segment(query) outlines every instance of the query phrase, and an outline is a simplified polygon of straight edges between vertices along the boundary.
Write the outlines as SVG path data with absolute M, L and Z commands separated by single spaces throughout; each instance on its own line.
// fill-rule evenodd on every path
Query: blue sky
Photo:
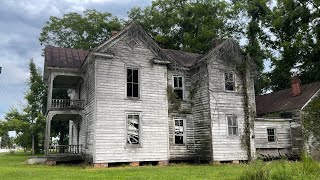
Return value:
M 81 12 L 86 9 L 95 9 L 99 11 L 107 11 L 120 18 L 127 18 L 127 12 L 133 7 L 143 7 L 151 4 L 151 0 L 67 0 L 0 0 L 0 67 L 2 67 L 2 72 L 0 75 L 0 119 L 2 119 L 7 111 L 12 107 L 21 108 L 25 102 L 23 97 L 26 90 L 26 83 L 25 83 L 29 76 L 28 67 L 28 62 L 31 57 L 35 61 L 38 67 L 43 68 L 44 59 L 41 55 L 42 49 L 38 40 L 42 28 L 51 15 L 60 17 L 69 12 Z

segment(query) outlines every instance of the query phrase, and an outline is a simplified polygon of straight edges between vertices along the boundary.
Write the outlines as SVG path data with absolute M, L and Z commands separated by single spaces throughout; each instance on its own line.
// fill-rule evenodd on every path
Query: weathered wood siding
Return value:
M 192 78 L 191 81 L 191 87 L 190 91 L 192 91 L 191 95 L 192 99 L 192 109 L 194 132 L 194 146 L 195 158 L 198 160 L 203 160 L 212 161 L 211 131 L 210 108 L 208 81 L 209 77 L 207 69 L 207 63 L 201 63 L 191 69 L 190 73 Z
M 173 76 L 175 75 L 182 76 L 184 81 L 183 83 L 184 89 L 183 94 L 184 92 L 184 98 L 181 102 L 180 112 L 170 112 L 173 110 L 168 109 L 169 113 L 168 126 L 169 124 L 169 138 L 170 160 L 193 160 L 195 156 L 195 152 L 194 123 L 193 117 L 191 113 L 191 102 L 189 98 L 189 95 L 191 87 L 191 78 L 188 69 L 182 69 L 177 65 L 172 65 L 174 66 L 169 66 L 168 71 L 167 81 L 169 86 L 173 87 Z M 174 140 L 175 132 L 175 125 L 174 118 L 180 118 L 185 119 L 186 123 L 185 125 L 186 135 L 185 145 L 175 144 Z
M 244 95 L 242 79 L 233 64 L 224 62 L 220 60 L 214 56 L 211 56 L 207 61 L 208 67 L 210 108 L 211 117 L 212 137 L 212 142 L 213 160 L 216 161 L 246 160 L 248 159 L 246 149 L 242 146 L 241 141 L 241 137 L 244 132 Z M 227 115 L 234 115 L 237 117 L 238 125 L 238 132 L 239 132 L 237 136 L 228 136 L 228 130 Z M 225 80 L 224 73 L 231 71 L 234 72 L 235 78 L 235 91 L 225 91 Z
M 151 64 L 150 60 L 155 57 L 154 53 L 145 46 L 143 42 L 136 38 L 137 44 L 134 48 L 129 47 L 128 42 L 133 38 L 123 34 L 123 38 L 118 39 L 108 51 L 113 53 L 114 57 L 112 59 L 96 58 L 97 68 L 97 90 L 97 116 L 95 128 L 95 154 L 94 163 L 130 162 L 131 161 L 151 161 L 168 160 L 168 121 L 167 90 L 167 68 L 163 65 Z M 140 127 L 140 135 L 141 147 L 130 147 L 126 145 L 126 112 L 141 112 Z M 140 100 L 131 100 L 126 98 L 126 67 L 132 67 L 139 68 L 140 78 Z
M 265 155 L 279 156 L 279 153 L 283 155 L 291 151 L 291 142 L 290 127 L 291 119 L 286 119 L 264 118 L 257 118 L 255 121 L 255 125 L 254 129 L 255 133 L 255 145 L 257 150 L 257 154 L 258 156 L 262 154 Z M 276 133 L 276 138 L 275 142 L 268 142 L 268 139 L 267 128 L 274 128 Z

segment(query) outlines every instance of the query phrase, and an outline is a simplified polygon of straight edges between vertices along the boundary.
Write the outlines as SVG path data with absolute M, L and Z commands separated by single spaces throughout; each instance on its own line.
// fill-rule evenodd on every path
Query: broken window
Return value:
M 138 69 L 134 69 L 131 68 L 127 69 L 127 97 L 130 98 L 139 98 L 139 73 Z
M 268 142 L 275 142 L 276 137 L 275 133 L 275 129 L 273 128 L 267 128 Z
M 127 144 L 140 144 L 140 138 L 139 134 L 140 125 L 139 127 L 140 121 L 140 115 L 138 114 L 127 114 Z
M 238 128 L 237 117 L 234 115 L 229 115 L 227 116 L 228 126 L 228 135 L 230 136 L 234 135 L 238 135 Z
M 235 91 L 235 80 L 234 73 L 232 72 L 229 72 L 225 73 L 225 90 L 228 91 Z
M 184 123 L 184 119 L 174 119 L 175 125 L 175 134 L 174 138 L 175 144 L 185 144 L 185 132 Z
M 178 99 L 183 99 L 183 77 L 181 76 L 173 76 L 173 81 L 174 81 L 173 85 L 174 91 L 177 96 Z

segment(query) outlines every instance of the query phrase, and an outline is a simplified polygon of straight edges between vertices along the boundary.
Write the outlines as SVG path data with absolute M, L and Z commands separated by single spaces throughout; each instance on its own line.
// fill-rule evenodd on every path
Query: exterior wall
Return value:
M 207 60 L 209 77 L 210 107 L 211 120 L 212 134 L 212 140 L 213 160 L 216 161 L 246 160 L 248 159 L 246 150 L 241 144 L 241 137 L 244 132 L 244 120 L 245 116 L 244 111 L 244 95 L 242 79 L 237 72 L 235 67 L 232 65 L 222 61 L 213 56 Z M 227 115 L 236 115 L 238 122 L 238 132 L 239 132 L 237 136 L 228 136 L 228 130 Z M 234 72 L 235 76 L 235 91 L 225 91 L 225 82 L 224 73 L 230 71 Z
M 257 118 L 255 122 L 255 128 L 254 126 L 255 136 L 255 144 L 257 151 L 257 155 L 259 156 L 264 155 L 277 156 L 281 155 L 290 154 L 291 152 L 291 138 L 290 127 L 291 119 L 281 119 L 261 118 Z M 267 128 L 275 128 L 276 135 L 276 139 L 275 142 L 268 142 L 268 139 Z
M 132 48 L 126 43 L 132 39 L 125 35 L 116 42 L 110 50 L 114 55 L 113 59 L 96 58 L 97 67 L 96 76 L 97 87 L 96 85 L 97 116 L 95 127 L 95 154 L 94 163 L 130 162 L 135 161 L 151 161 L 168 160 L 168 126 L 167 85 L 167 68 L 163 65 L 151 64 L 150 60 L 156 57 L 139 39 L 135 39 L 138 44 Z M 140 135 L 141 147 L 131 147 L 126 145 L 126 112 L 137 112 L 141 113 L 140 126 Z M 140 78 L 140 99 L 136 100 L 126 99 L 126 67 L 132 67 L 139 68 Z
M 212 161 L 212 150 L 211 135 L 210 104 L 208 83 L 209 75 L 207 69 L 207 65 L 204 63 L 196 65 L 198 66 L 191 69 L 190 73 L 192 78 L 191 81 L 192 93 L 192 109 L 194 133 L 194 147 L 195 157 L 197 160 L 201 160 Z
M 194 159 L 195 149 L 194 126 L 194 122 L 193 117 L 191 113 L 191 102 L 189 98 L 190 91 L 191 87 L 191 79 L 189 71 L 186 69 L 181 69 L 175 66 L 170 66 L 168 69 L 168 74 L 167 78 L 168 86 L 173 86 L 173 75 L 178 75 L 183 77 L 184 83 L 183 81 L 184 91 L 184 98 L 181 102 L 180 112 L 170 112 L 173 111 L 169 109 L 169 116 L 168 120 L 169 130 L 169 142 L 170 160 L 190 160 Z M 180 118 L 185 119 L 185 144 L 176 144 L 174 139 L 175 135 L 175 125 L 174 118 Z

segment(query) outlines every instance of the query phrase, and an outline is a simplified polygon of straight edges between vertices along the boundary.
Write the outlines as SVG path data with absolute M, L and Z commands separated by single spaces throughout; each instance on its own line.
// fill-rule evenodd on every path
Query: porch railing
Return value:
M 54 145 L 49 148 L 49 154 L 57 154 L 61 153 L 68 154 L 82 154 L 82 145 Z
M 58 109 L 83 109 L 84 107 L 84 100 L 78 100 L 62 99 L 52 99 L 52 101 L 51 108 Z

